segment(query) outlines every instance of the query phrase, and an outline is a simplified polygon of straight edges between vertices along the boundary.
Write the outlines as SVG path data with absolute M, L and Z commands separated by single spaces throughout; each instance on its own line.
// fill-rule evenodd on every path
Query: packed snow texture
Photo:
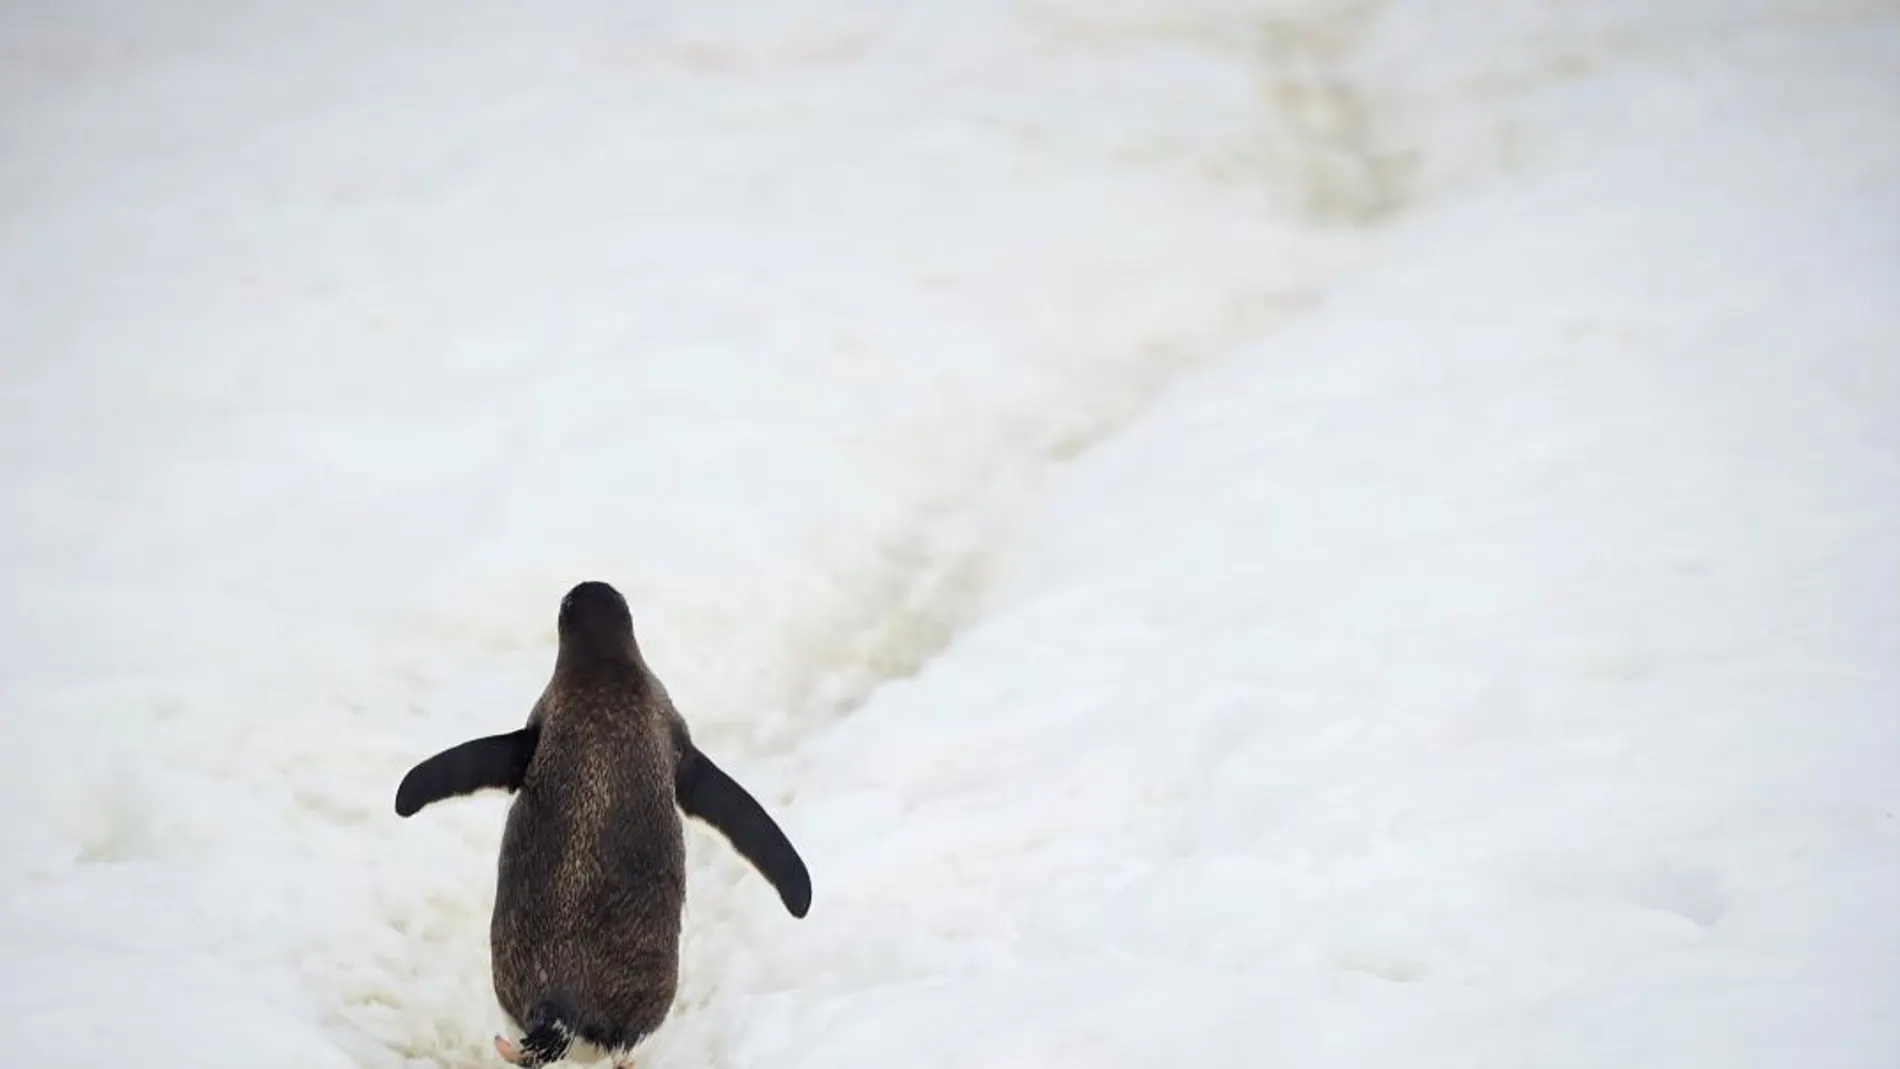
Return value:
M 644 647 L 706 749 L 772 810 L 812 867 L 815 905 L 798 921 L 716 835 L 694 826 L 681 999 L 640 1064 L 665 1066 L 1893 1067 L 1900 1049 L 1900 11 L 1860 2 L 1321 3 L 1316 0 L 609 5 L 85 3 L 0 8 L 0 806 L 0 990 L 10 1066 L 495 1066 L 486 925 L 505 796 L 463 798 L 400 821 L 390 807 L 402 771 L 445 745 L 518 726 L 550 670 L 555 605 L 574 581 L 606 578 L 628 594 Z

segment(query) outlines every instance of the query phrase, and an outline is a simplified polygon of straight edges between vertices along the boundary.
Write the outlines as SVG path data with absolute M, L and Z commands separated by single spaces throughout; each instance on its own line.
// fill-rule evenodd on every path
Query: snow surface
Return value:
M 644 646 L 708 750 L 773 809 L 813 869 L 814 909 L 797 921 L 714 834 L 694 832 L 681 1001 L 643 1066 L 1894 1066 L 1900 1037 L 1900 12 L 1872 2 L 1328 4 L 1307 0 L 630 5 L 87 3 L 0 8 L 0 699 L 9 732 L 0 753 L 0 993 L 11 1065 L 495 1066 L 485 927 L 505 797 L 468 798 L 399 821 L 390 805 L 401 772 L 444 745 L 517 725 L 547 676 L 557 600 L 578 579 L 608 578 L 629 595 Z

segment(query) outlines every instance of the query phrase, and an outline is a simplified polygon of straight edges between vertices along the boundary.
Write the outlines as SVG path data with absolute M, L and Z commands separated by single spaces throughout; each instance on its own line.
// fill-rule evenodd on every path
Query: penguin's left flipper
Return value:
M 487 789 L 518 790 L 534 753 L 539 735 L 539 726 L 531 726 L 513 732 L 471 740 L 436 754 L 413 767 L 400 782 L 395 799 L 395 810 L 399 816 L 408 817 L 434 802 Z
M 719 830 L 740 854 L 774 885 L 788 911 L 796 917 L 806 916 L 811 900 L 810 878 L 806 866 L 783 832 L 753 797 L 696 748 L 687 745 L 676 772 L 676 795 L 680 809 Z

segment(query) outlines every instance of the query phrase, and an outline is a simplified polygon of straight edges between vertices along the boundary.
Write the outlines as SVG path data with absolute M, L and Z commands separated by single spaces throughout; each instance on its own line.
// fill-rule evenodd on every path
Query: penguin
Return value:
M 794 918 L 806 916 L 812 893 L 807 865 L 761 804 L 698 749 L 663 684 L 641 657 L 625 597 L 604 581 L 574 585 L 559 605 L 557 651 L 552 675 L 520 730 L 466 741 L 415 764 L 396 788 L 395 811 L 403 819 L 440 800 L 495 788 L 512 794 L 500 848 L 490 932 L 492 979 L 498 1002 L 522 1037 L 518 1044 L 496 1034 L 494 1048 L 504 1060 L 527 1069 L 561 1059 L 582 1043 L 630 1068 L 634 1047 L 660 1027 L 675 997 L 685 878 L 683 813 L 711 825 L 773 886 Z

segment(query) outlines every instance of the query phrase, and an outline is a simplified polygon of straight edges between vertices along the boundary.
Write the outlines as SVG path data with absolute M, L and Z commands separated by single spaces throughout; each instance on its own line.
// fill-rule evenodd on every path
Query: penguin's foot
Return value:
M 498 1033 L 494 1038 L 494 1045 L 500 1057 L 511 1064 L 520 1064 L 522 1053 L 514 1045 Z

